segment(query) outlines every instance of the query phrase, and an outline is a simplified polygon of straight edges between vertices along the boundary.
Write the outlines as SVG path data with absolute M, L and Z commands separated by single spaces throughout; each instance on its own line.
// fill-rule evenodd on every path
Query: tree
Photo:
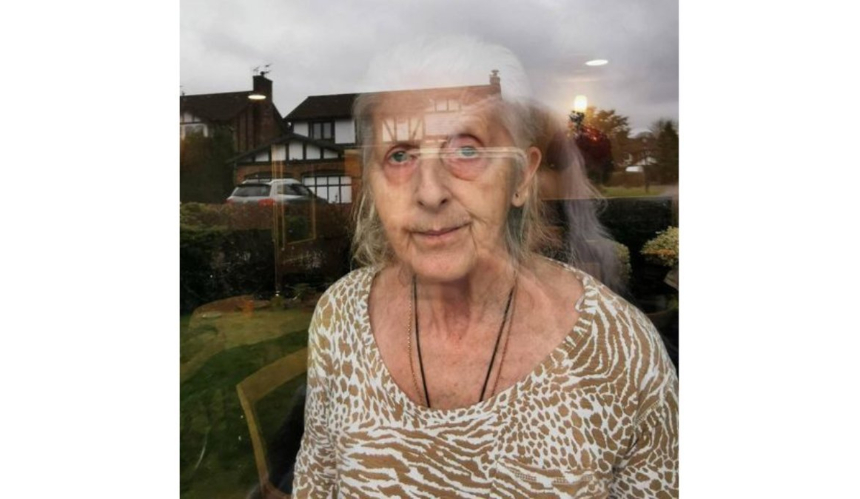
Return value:
M 605 110 L 599 110 L 594 107 L 589 107 L 586 111 L 583 125 L 596 129 L 607 137 L 611 145 L 612 158 L 615 165 L 620 167 L 629 166 L 631 158 L 629 149 L 631 144 L 629 135 L 630 131 L 629 121 L 628 117 L 616 113 L 615 109 Z
M 656 139 L 655 157 L 656 161 L 655 168 L 661 183 L 670 184 L 679 182 L 679 138 L 677 130 L 677 125 L 673 120 L 662 118 L 653 123 L 650 128 Z
M 229 129 L 215 128 L 211 136 L 207 137 L 200 133 L 189 133 L 180 143 L 180 202 L 223 203 L 230 194 L 233 188 L 233 174 L 231 166 L 227 164 L 227 160 L 235 155 L 232 134 Z
M 610 140 L 607 135 L 595 128 L 588 126 L 582 126 L 579 132 L 575 137 L 575 142 L 583 157 L 585 169 L 590 181 L 596 184 L 603 184 L 607 182 L 611 176 L 615 166 L 613 159 L 611 144 Z

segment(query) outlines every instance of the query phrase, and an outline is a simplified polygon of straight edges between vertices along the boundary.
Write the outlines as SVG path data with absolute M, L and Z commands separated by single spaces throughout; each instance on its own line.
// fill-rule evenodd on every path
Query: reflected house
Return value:
M 186 202 L 221 203 L 229 196 L 234 184 L 233 173 L 228 159 L 237 153 L 252 150 L 287 132 L 282 119 L 272 99 L 272 82 L 262 73 L 253 77 L 253 89 L 243 91 L 180 96 L 180 135 L 181 143 L 180 170 L 181 181 L 180 200 Z M 188 140 L 190 136 L 206 137 L 202 140 Z
M 236 156 L 232 161 L 236 184 L 252 179 L 266 179 L 276 177 L 289 177 L 297 179 L 330 203 L 348 205 L 357 198 L 361 187 L 361 156 L 357 144 L 357 128 L 353 113 L 354 102 L 360 93 L 309 96 L 283 119 L 283 126 L 289 131 L 265 145 Z M 374 92 L 370 95 L 389 96 L 399 94 L 419 95 L 423 92 L 428 94 L 428 104 L 433 107 L 424 123 L 417 123 L 404 117 L 391 116 L 383 120 L 382 136 L 387 140 L 414 133 L 418 126 L 427 134 L 432 134 L 433 118 L 444 119 L 445 115 L 459 111 L 464 96 L 474 99 L 501 93 L 500 77 L 495 72 L 490 76 L 488 85 L 465 86 L 401 91 Z
M 358 94 L 342 94 L 340 95 L 312 96 L 307 98 L 281 121 L 281 127 L 285 132 L 267 143 L 251 150 L 242 152 L 230 160 L 236 184 L 253 180 L 266 180 L 274 178 L 293 178 L 300 181 L 322 198 L 333 204 L 350 205 L 360 189 L 361 170 L 355 145 L 356 140 L 355 125 L 352 115 L 352 105 Z
M 273 102 L 272 82 L 263 71 L 253 77 L 253 89 L 246 91 L 180 96 L 180 137 L 184 139 L 193 133 L 212 138 L 218 130 L 228 130 L 236 152 L 230 157 L 213 159 L 202 175 L 182 177 L 198 187 L 208 189 L 206 198 L 223 204 L 235 186 L 250 181 L 264 181 L 277 178 L 291 178 L 300 182 L 327 203 L 276 203 L 273 209 L 256 210 L 251 217 L 247 208 L 222 211 L 239 230 L 271 230 L 274 258 L 274 289 L 277 294 L 293 280 L 311 281 L 321 275 L 326 279 L 338 278 L 350 265 L 348 248 L 351 210 L 361 191 L 362 166 L 353 109 L 358 93 L 309 96 L 283 118 Z M 398 140 L 416 134 L 431 135 L 470 100 L 501 94 L 500 77 L 494 71 L 485 85 L 379 92 L 369 94 L 388 97 L 393 94 L 412 97 L 426 95 L 425 119 L 418 120 L 405 115 L 384 116 L 377 134 L 385 140 Z M 206 183 L 209 177 L 226 180 L 228 191 L 222 196 L 217 191 L 224 190 L 220 183 L 210 188 Z M 262 200 L 258 206 L 269 208 Z
M 303 174 L 301 180 L 319 196 L 333 203 L 351 203 L 357 196 L 360 185 L 361 170 L 356 147 L 356 127 L 352 112 L 353 104 L 359 93 L 333 95 L 309 96 L 284 118 L 284 123 L 294 134 L 306 137 L 319 143 L 335 145 L 344 151 L 337 162 L 320 160 L 319 168 L 312 174 Z M 305 150 L 309 161 L 318 155 L 325 157 L 325 151 L 318 153 L 315 149 Z
M 342 146 L 328 141 L 314 139 L 297 133 L 288 132 L 267 144 L 240 154 L 231 159 L 236 184 L 252 180 L 269 180 L 273 178 L 294 178 L 309 186 L 319 196 L 331 203 L 351 203 L 353 197 L 351 178 L 345 175 L 344 158 L 346 149 Z
M 180 96 L 180 138 L 183 139 L 191 133 L 199 133 L 207 137 L 212 136 L 215 128 L 225 128 L 232 132 L 235 150 L 241 152 L 251 150 L 268 143 L 273 139 L 287 132 L 279 112 L 272 99 L 272 81 L 265 77 L 265 72 L 253 77 L 253 90 L 245 91 L 205 94 L 185 95 Z M 251 95 L 263 96 L 252 100 Z

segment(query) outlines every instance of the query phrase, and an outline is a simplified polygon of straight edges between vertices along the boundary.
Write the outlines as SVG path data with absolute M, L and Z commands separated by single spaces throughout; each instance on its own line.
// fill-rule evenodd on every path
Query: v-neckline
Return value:
M 579 317 L 563 340 L 526 375 L 508 387 L 488 398 L 467 406 L 446 409 L 425 407 L 413 401 L 395 381 L 383 359 L 370 322 L 370 297 L 374 279 L 384 267 L 378 266 L 365 268 L 361 281 L 359 301 L 362 305 L 359 320 L 361 327 L 359 332 L 367 351 L 371 367 L 380 377 L 385 394 L 406 411 L 416 415 L 441 417 L 447 419 L 455 419 L 466 415 L 484 412 L 497 406 L 504 405 L 516 399 L 519 393 L 536 382 L 541 375 L 559 364 L 578 343 L 578 339 L 588 333 L 591 327 L 597 303 L 596 297 L 599 293 L 596 284 L 591 276 L 575 268 L 554 260 L 546 259 L 552 263 L 573 274 L 581 283 L 583 290 L 582 295 L 573 306 Z

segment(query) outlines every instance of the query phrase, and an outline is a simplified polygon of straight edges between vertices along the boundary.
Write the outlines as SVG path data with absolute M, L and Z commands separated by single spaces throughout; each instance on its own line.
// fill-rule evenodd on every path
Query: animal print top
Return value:
M 656 329 L 641 312 L 582 271 L 566 267 L 581 280 L 586 293 L 575 305 L 581 316 L 566 339 L 525 378 L 490 398 L 469 407 L 445 410 L 432 409 L 413 403 L 395 383 L 382 360 L 370 328 L 368 301 L 375 268 L 353 271 L 330 288 L 319 301 L 310 327 L 305 430 L 295 469 L 292 497 L 468 497 L 542 498 L 569 497 L 678 497 L 677 377 Z

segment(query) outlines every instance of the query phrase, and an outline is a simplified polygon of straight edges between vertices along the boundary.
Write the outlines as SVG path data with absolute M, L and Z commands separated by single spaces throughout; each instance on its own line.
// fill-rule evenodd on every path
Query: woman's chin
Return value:
M 472 271 L 475 266 L 471 258 L 464 258 L 464 255 L 439 255 L 430 257 L 417 258 L 406 264 L 418 277 L 421 281 L 433 283 L 453 282 L 463 279 Z

